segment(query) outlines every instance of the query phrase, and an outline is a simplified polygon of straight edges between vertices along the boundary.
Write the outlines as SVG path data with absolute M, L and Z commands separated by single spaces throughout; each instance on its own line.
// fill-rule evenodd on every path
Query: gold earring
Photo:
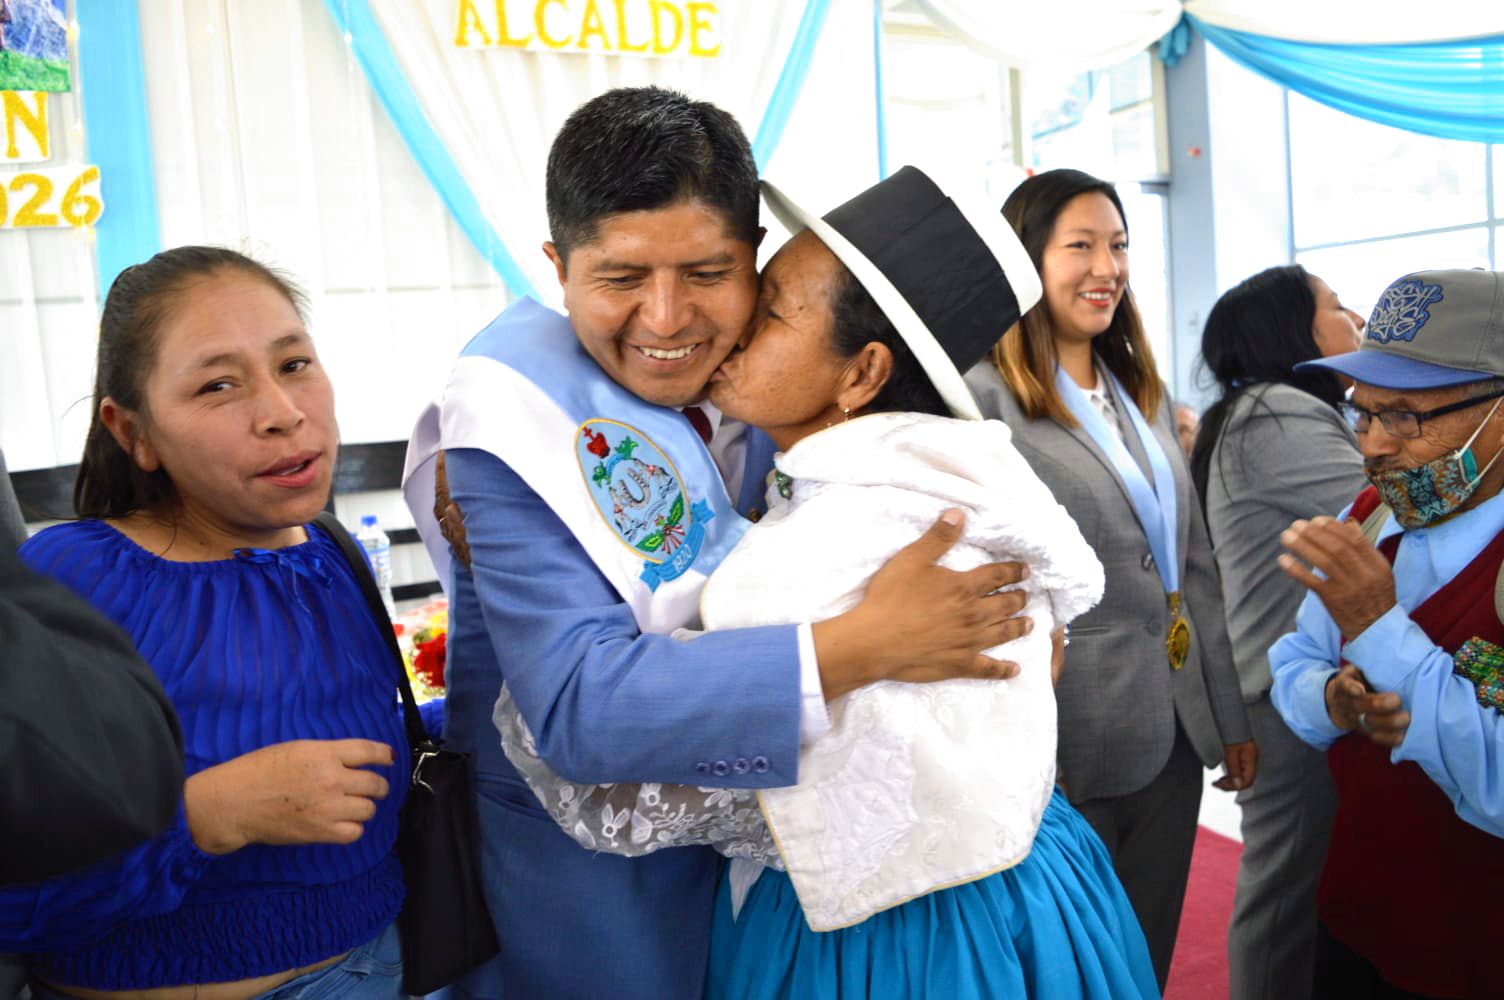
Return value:
M 843 422 L 849 420 L 851 412 L 849 407 L 842 407 L 843 417 Z

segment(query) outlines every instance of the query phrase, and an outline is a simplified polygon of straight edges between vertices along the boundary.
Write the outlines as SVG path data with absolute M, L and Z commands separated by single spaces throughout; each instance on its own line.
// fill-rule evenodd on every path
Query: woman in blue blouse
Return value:
M 94 414 L 74 492 L 80 520 L 44 530 L 21 548 L 27 563 L 75 589 L 123 627 L 159 676 L 183 723 L 187 780 L 177 821 L 163 836 L 77 875 L 0 892 L 0 936 L 27 950 L 39 997 L 107 997 L 127 990 L 136 998 L 399 997 L 400 954 L 393 922 L 404 896 L 394 845 L 408 762 L 390 657 L 349 566 L 332 540 L 307 525 L 327 501 L 337 446 L 332 390 L 304 326 L 302 295 L 279 276 L 232 250 L 183 246 L 124 271 L 111 288 L 101 322 Z

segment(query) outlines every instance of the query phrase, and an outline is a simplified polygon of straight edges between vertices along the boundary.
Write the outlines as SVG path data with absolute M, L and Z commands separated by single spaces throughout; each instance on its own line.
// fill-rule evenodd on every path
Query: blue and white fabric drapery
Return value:
M 1182 16 L 1181 0 L 1052 0 L 1048 4 L 1030 0 L 916 0 L 916 5 L 934 25 L 981 54 L 1017 69 L 1039 68 L 1080 72 L 1109 67 L 1140 53 L 1176 27 Z
M 455 46 L 455 0 L 324 0 L 353 53 L 411 152 L 472 242 L 514 292 L 551 300 L 558 291 L 557 279 L 538 246 L 548 238 L 544 204 L 544 170 L 548 146 L 565 117 L 582 102 L 612 87 L 656 84 L 677 88 L 732 112 L 748 131 L 760 168 L 770 175 L 806 177 L 802 193 L 818 204 L 833 204 L 853 187 L 876 179 L 879 159 L 873 88 L 872 9 L 867 4 L 824 0 L 742 0 L 720 4 L 722 51 L 715 59 L 657 59 Z M 802 123 L 794 111 L 816 105 L 827 109 L 823 122 Z M 794 146 L 807 147 L 823 127 L 822 150 L 802 148 L 785 156 L 788 136 L 803 136 Z
M 1451 138 L 1504 143 L 1504 3 L 1439 0 L 1423 6 L 1407 0 L 1191 0 L 1075 0 L 1041 4 L 1033 0 L 915 0 L 932 24 L 983 54 L 1014 68 L 1102 69 L 1158 43 L 1161 57 L 1171 65 L 1184 49 L 1190 24 L 1233 59 L 1282 85 L 1351 114 L 1401 128 Z
M 1504 5 L 1493 3 L 1437 3 L 1425 8 L 1383 0 L 1313 4 L 1288 0 L 1262 0 L 1256 7 L 1236 0 L 1193 0 L 1185 6 L 1189 21 L 1213 44 L 1241 64 L 1286 87 L 1352 115 L 1407 130 L 1446 138 L 1504 143 Z
M 1422 5 L 1410 0 L 1196 0 L 1186 0 L 1185 13 L 1198 22 L 1238 32 L 1298 42 L 1336 44 L 1352 46 L 1417 44 L 1483 38 L 1504 33 L 1504 11 L 1498 4 L 1473 0 L 1433 0 Z

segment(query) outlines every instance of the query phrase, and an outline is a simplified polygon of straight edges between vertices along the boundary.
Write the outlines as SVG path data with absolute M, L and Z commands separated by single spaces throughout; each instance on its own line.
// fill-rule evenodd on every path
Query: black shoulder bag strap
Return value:
M 371 614 L 388 647 L 397 670 L 398 684 L 403 703 L 405 725 L 409 742 L 415 755 L 440 742 L 431 738 L 424 727 L 409 681 L 404 661 L 391 623 L 364 551 L 334 514 L 323 510 L 313 522 L 338 545 L 355 574 Z
M 499 952 L 485 897 L 485 885 L 480 863 L 480 832 L 468 755 L 445 748 L 426 732 L 413 695 L 396 638 L 363 550 L 334 516 L 325 511 L 313 523 L 338 544 L 358 580 L 372 616 L 384 638 L 397 669 L 406 728 L 413 757 L 408 797 L 401 816 L 397 847 L 408 893 L 398 919 L 403 955 L 403 991 L 419 997 L 442 988 Z

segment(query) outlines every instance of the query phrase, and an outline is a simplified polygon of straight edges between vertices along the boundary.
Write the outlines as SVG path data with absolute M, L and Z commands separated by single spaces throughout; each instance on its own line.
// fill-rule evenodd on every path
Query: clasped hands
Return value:
M 1279 556 L 1279 565 L 1287 574 L 1316 593 L 1345 639 L 1355 639 L 1397 604 L 1393 570 L 1388 561 L 1363 534 L 1357 523 L 1324 516 L 1308 520 L 1297 520 L 1280 537 L 1287 552 Z M 1411 719 L 1395 692 L 1373 693 L 1359 667 L 1344 663 L 1325 688 L 1326 709 L 1334 725 L 1345 731 L 1361 731 L 1379 745 L 1392 747 L 1401 744 Z
M 1337 727 L 1346 731 L 1360 731 L 1381 746 L 1396 747 L 1402 743 L 1410 721 L 1410 714 L 1403 709 L 1399 695 L 1392 692 L 1373 693 L 1361 670 L 1352 664 L 1344 663 L 1339 671 L 1330 678 L 1325 689 L 1325 698 L 1328 715 Z

